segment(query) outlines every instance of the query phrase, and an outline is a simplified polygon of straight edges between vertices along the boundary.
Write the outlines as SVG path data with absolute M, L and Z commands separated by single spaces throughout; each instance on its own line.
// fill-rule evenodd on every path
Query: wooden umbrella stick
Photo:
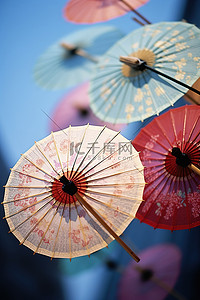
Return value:
M 148 24 L 151 24 L 151 22 L 149 21 L 142 15 L 130 5 L 127 1 L 123 0 L 121 0 L 130 10 L 131 8 L 131 12 L 132 11 L 143 20 Z
M 113 237 L 128 253 L 136 262 L 139 262 L 140 260 L 139 258 L 123 241 L 107 224 L 101 217 L 92 207 L 89 203 L 82 198 L 78 192 L 75 195 L 78 201 L 94 216 L 100 223 Z
M 194 172 L 200 176 L 200 169 L 194 165 L 192 164 L 188 165 L 188 167 Z
M 73 45 L 72 45 L 64 42 L 60 44 L 61 46 L 69 51 L 74 51 L 75 54 L 83 57 L 95 63 L 99 62 L 98 61 L 98 59 L 88 53 L 82 49 L 78 48 L 77 48 Z
M 133 20 L 139 24 L 139 25 L 144 26 L 145 24 L 138 19 L 134 17 L 133 19 L 132 17 Z
M 150 280 L 163 289 L 175 298 L 179 300 L 185 300 L 185 298 L 181 295 L 174 289 L 172 288 L 167 284 L 163 281 L 161 280 L 157 277 L 153 275 L 147 280 Z M 146 269 L 142 267 L 138 266 L 133 267 L 142 274 Z

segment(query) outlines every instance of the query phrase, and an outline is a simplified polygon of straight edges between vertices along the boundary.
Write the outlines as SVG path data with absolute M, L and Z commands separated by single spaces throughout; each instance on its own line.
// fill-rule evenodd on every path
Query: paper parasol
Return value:
M 146 25 L 134 31 L 123 38 L 112 47 L 107 52 L 96 67 L 94 75 L 91 81 L 90 96 L 90 104 L 93 111 L 99 118 L 105 121 L 113 123 L 129 123 L 135 121 L 142 120 L 160 112 L 171 105 L 186 93 L 200 76 L 200 59 L 199 55 L 200 41 L 200 30 L 193 25 L 182 22 L 163 22 L 152 25 Z M 162 76 L 154 72 L 161 72 Z M 122 64 L 119 59 L 126 62 Z M 170 79 L 163 76 L 170 76 Z M 180 82 L 178 83 L 171 80 L 173 80 Z M 129 67 L 129 59 L 131 62 Z
M 90 254 L 108 245 L 115 238 L 135 260 L 139 261 L 138 257 L 119 237 L 133 219 L 141 201 L 144 187 L 143 167 L 138 154 L 129 141 L 116 132 L 105 127 L 85 125 L 85 126 L 71 127 L 51 134 L 31 147 L 19 160 L 12 170 L 5 188 L 6 188 L 4 202 L 5 215 L 12 233 L 19 239 L 20 243 L 25 245 L 35 252 L 52 257 L 62 257 L 71 258 Z
M 154 299 L 159 300 L 165 299 L 168 293 L 172 294 L 176 298 L 181 299 L 176 291 L 172 290 L 178 278 L 180 272 L 181 264 L 181 253 L 178 247 L 174 245 L 170 244 L 163 244 L 154 246 L 145 250 L 140 253 L 141 260 L 137 266 L 134 262 L 130 262 L 123 273 L 119 283 L 118 300 L 130 300 L 134 299 L 141 300 L 150 300 Z
M 62 38 L 47 49 L 45 53 L 40 56 L 34 68 L 34 78 L 39 85 L 45 88 L 55 90 L 70 87 L 90 78 L 91 71 L 101 55 L 105 53 L 116 41 L 122 38 L 123 34 L 117 29 L 111 26 L 93 26 L 93 27 L 77 31 Z
M 57 105 L 53 112 L 49 126 L 50 131 L 56 131 L 60 129 L 64 129 L 70 125 L 75 126 L 85 125 L 87 123 L 94 125 L 99 125 L 97 126 L 105 125 L 109 128 L 117 131 L 121 129 L 124 125 L 122 124 L 114 125 L 110 123 L 106 123 L 96 117 L 91 110 L 89 106 L 89 95 L 88 97 L 89 82 L 85 82 L 77 87 L 72 89 Z
M 145 201 L 140 206 L 136 216 L 139 220 L 157 228 L 173 230 L 182 229 L 188 229 L 200 225 L 200 131 L 200 107 L 196 105 L 185 106 L 170 110 L 162 115 L 157 117 L 141 130 L 133 142 L 134 147 L 140 152 L 140 157 L 142 162 L 145 167 L 145 180 L 147 184 L 145 187 L 143 196 Z
M 96 0 L 85 0 L 84 2 L 81 0 L 69 0 L 64 9 L 64 17 L 69 21 L 76 23 L 84 23 L 88 24 L 92 23 L 108 21 L 109 20 L 121 16 L 125 14 L 129 11 L 133 11 L 135 13 L 146 23 L 151 23 L 136 10 L 134 10 L 148 2 L 148 0 L 106 0 L 102 1 Z

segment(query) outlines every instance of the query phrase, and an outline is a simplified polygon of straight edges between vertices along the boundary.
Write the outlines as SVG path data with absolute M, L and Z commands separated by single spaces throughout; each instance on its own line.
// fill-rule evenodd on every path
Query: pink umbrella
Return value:
M 119 283 L 118 298 L 120 300 L 134 300 L 153 300 L 151 299 L 161 300 L 167 296 L 168 292 L 178 299 L 183 299 L 177 292 L 172 289 L 177 281 L 180 272 L 181 264 L 181 253 L 179 249 L 175 246 L 171 244 L 161 244 L 163 245 L 154 246 L 145 250 L 140 253 L 140 262 L 136 265 L 133 260 L 129 263 L 124 272 Z
M 132 10 L 138 16 L 146 23 L 151 23 L 135 9 L 145 4 L 149 0 L 105 0 L 101 1 L 97 0 L 69 0 L 64 9 L 64 17 L 69 21 L 76 23 L 83 23 L 87 24 L 106 21 L 123 15 Z
M 105 122 L 99 119 L 94 115 L 89 106 L 89 95 L 88 97 L 89 82 L 85 82 L 84 84 L 80 85 L 74 89 L 69 92 L 61 101 L 56 107 L 51 117 L 51 121 L 49 125 L 50 131 L 57 131 L 65 128 L 70 125 L 74 126 L 78 126 L 83 125 L 88 123 L 92 125 L 99 125 L 97 126 L 105 125 L 109 128 L 113 130 L 119 131 L 126 124 L 118 124 L 114 125 L 109 123 L 105 123 Z

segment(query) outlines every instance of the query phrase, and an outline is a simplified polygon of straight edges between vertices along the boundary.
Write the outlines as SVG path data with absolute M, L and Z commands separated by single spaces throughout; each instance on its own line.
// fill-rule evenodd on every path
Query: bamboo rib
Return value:
M 94 216 L 100 223 L 113 237 L 127 252 L 136 262 L 139 262 L 140 260 L 138 256 L 130 249 L 116 233 L 110 228 L 107 224 L 99 215 L 92 207 L 92 206 L 85 201 L 79 193 L 76 193 L 75 195 L 78 201 Z
M 200 176 L 200 169 L 194 165 L 192 164 L 188 165 L 189 168 L 198 175 Z

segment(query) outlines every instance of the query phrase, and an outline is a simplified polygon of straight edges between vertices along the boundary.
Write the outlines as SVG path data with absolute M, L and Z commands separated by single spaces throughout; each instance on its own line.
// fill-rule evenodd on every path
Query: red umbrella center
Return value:
M 71 172 L 65 172 L 64 174 L 59 180 L 55 179 L 52 186 L 52 195 L 57 202 L 67 203 L 67 204 L 76 202 L 77 200 L 74 193 L 79 192 L 84 193 L 86 189 L 86 180 L 84 176 L 79 172 L 73 172 L 73 174 L 68 174 Z
M 193 143 L 191 143 L 185 142 L 180 148 L 176 147 L 175 147 L 167 154 L 165 162 L 165 167 L 168 173 L 174 176 L 179 177 L 183 177 L 187 176 L 192 172 L 187 166 L 191 163 L 197 166 L 198 167 L 199 166 L 200 156 L 200 152 L 197 144 Z M 184 150 L 180 151 L 181 148 Z

